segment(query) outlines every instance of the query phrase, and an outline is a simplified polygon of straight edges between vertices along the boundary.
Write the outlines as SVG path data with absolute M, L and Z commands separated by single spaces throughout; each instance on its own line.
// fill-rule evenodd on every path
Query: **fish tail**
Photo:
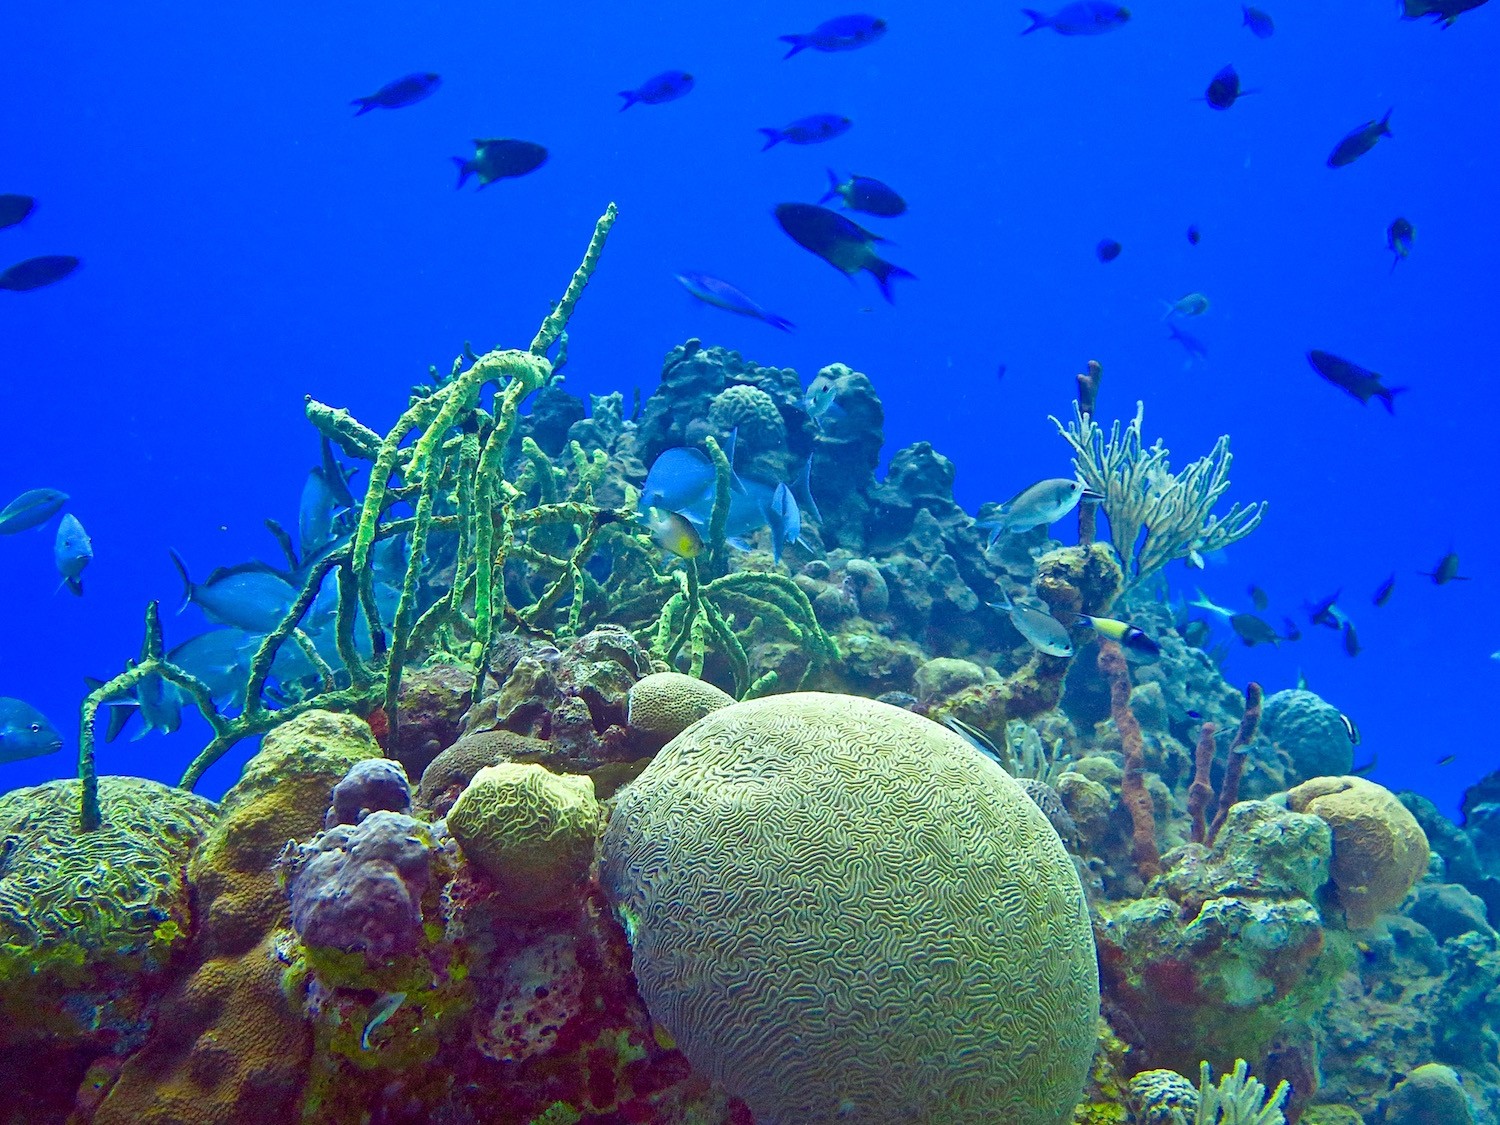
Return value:
M 787 332 L 791 332 L 795 330 L 795 325 L 787 319 L 776 314 L 767 312 L 761 317 L 764 321 L 774 327 Z
M 1031 9 L 1023 9 L 1021 13 L 1032 21 L 1030 26 L 1024 29 L 1020 34 L 1025 35 L 1050 25 L 1050 17 L 1044 13 Z
M 1386 111 L 1379 123 L 1380 134 L 1390 138 L 1394 136 L 1389 127 L 1388 123 L 1393 111 L 1393 107 Z
M 460 157 L 453 157 L 452 160 L 458 169 L 458 178 L 456 186 L 456 190 L 462 188 L 474 170 L 471 162 L 464 158 Z
M 182 603 L 177 612 L 181 614 L 193 600 L 194 586 L 190 579 L 184 562 L 174 549 L 169 548 L 169 553 L 183 583 L 184 589 L 184 595 Z
M 766 138 L 766 143 L 763 145 L 762 152 L 767 150 L 784 140 L 784 135 L 781 129 L 777 128 L 763 128 L 758 129 Z
M 81 578 L 68 578 L 63 581 L 73 595 L 79 597 L 83 596 L 83 587 Z
M 360 107 L 354 116 L 360 116 L 372 110 L 375 106 L 375 102 L 373 98 L 369 97 L 360 97 L 350 101 L 350 105 Z
M 809 46 L 806 36 L 798 34 L 779 36 L 780 41 L 791 44 L 791 49 L 783 56 L 783 60 L 789 59 Z
M 1407 392 L 1409 388 L 1404 386 L 1388 387 L 1382 387 L 1372 393 L 1381 401 L 1388 413 L 1394 414 L 1394 395 Z
M 890 287 L 890 281 L 895 278 L 905 278 L 915 280 L 915 275 L 905 269 L 877 257 L 872 257 L 866 267 L 876 278 L 881 292 L 888 303 L 894 303 Z
M 839 195 L 840 182 L 838 176 L 832 168 L 827 170 L 829 181 L 829 189 L 819 200 L 819 205 L 825 204 Z
M 620 108 L 621 113 L 635 104 L 639 99 L 635 91 L 619 91 L 617 95 L 624 99 L 624 103 Z

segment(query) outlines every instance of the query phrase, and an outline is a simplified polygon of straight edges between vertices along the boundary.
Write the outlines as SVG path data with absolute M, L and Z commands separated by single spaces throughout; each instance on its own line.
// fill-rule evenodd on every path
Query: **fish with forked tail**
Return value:
M 1080 0 L 1066 5 L 1054 13 L 1049 14 L 1033 9 L 1021 9 L 1023 13 L 1032 23 L 1020 33 L 1024 35 L 1048 27 L 1063 36 L 1077 36 L 1101 34 L 1122 26 L 1130 19 L 1130 13 L 1127 8 L 1100 0 Z
M 1388 109 L 1384 116 L 1377 121 L 1366 122 L 1346 135 L 1335 147 L 1326 162 L 1328 167 L 1335 168 L 1347 166 L 1371 150 L 1382 137 L 1393 137 L 1389 127 L 1389 121 L 1392 111 Z
M 915 278 L 910 272 L 882 259 L 875 253 L 873 243 L 884 240 L 835 212 L 817 205 L 797 203 L 782 203 L 775 208 L 774 214 L 782 229 L 797 243 L 849 277 L 863 269 L 874 276 L 885 299 L 892 302 L 889 280 L 897 277 Z
M 1381 375 L 1326 351 L 1314 349 L 1307 353 L 1308 362 L 1321 377 L 1366 405 L 1371 398 L 1378 398 L 1389 413 L 1394 413 L 1393 397 L 1408 390 L 1405 386 L 1387 387 L 1381 381 Z
M 533 142 L 511 139 L 479 139 L 474 141 L 475 153 L 472 158 L 453 157 L 452 161 L 458 168 L 457 188 L 462 188 L 471 175 L 478 178 L 480 190 L 497 180 L 523 176 L 539 168 L 549 158 L 547 149 Z

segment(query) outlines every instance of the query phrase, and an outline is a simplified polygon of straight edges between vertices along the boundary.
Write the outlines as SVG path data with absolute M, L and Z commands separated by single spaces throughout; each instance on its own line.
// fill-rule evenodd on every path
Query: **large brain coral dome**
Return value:
M 632 936 L 635 972 L 647 1007 L 692 1062 L 747 1102 L 759 1125 L 974 1123 L 1054 1125 L 1070 1119 L 1093 1054 L 1099 993 L 1092 933 L 1077 874 L 1049 822 L 1011 779 L 946 728 L 871 699 L 803 692 L 741 703 L 716 711 L 673 740 L 617 799 L 603 840 L 603 879 Z

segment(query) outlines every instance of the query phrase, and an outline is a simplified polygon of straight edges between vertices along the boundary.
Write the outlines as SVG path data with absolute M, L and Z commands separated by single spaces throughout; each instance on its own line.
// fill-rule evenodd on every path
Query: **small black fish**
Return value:
M 634 90 L 620 91 L 619 96 L 626 100 L 620 108 L 622 112 L 638 102 L 650 105 L 662 104 L 679 98 L 690 92 L 694 85 L 694 77 L 689 73 L 678 69 L 657 74 Z
M 1302 635 L 1300 629 L 1295 622 L 1289 617 L 1283 617 L 1284 632 L 1281 639 L 1291 642 L 1299 641 Z
M 1269 603 L 1269 597 L 1262 589 L 1252 583 L 1246 590 L 1251 599 L 1255 607 L 1259 611 L 1264 611 L 1267 607 Z
M 789 59 L 801 51 L 809 48 L 825 52 L 835 52 L 853 50 L 877 41 L 886 33 L 887 25 L 886 20 L 863 14 L 854 14 L 829 19 L 809 32 L 779 36 L 781 41 L 792 45 L 783 59 Z
M 17 194 L 0 194 L 0 229 L 15 226 L 27 218 L 35 208 L 35 201 L 33 197 Z
M 1341 590 L 1315 604 L 1306 606 L 1310 623 L 1336 629 L 1341 628 L 1341 618 L 1336 609 L 1336 601 L 1341 594 Z
M 1242 5 L 1243 19 L 1243 26 L 1247 27 L 1256 38 L 1265 39 L 1272 37 L 1275 30 L 1273 21 L 1270 15 L 1263 11 L 1253 7 Z
M 1187 227 L 1186 237 L 1190 244 L 1195 246 L 1199 244 L 1201 237 L 1199 227 L 1195 224 Z
M 67 255 L 44 255 L 22 261 L 0 273 L 0 289 L 21 292 L 30 291 L 53 284 L 69 276 L 80 264 L 80 259 Z
M 1387 232 L 1387 244 L 1393 255 L 1392 272 L 1403 259 L 1409 256 L 1414 240 L 1414 226 L 1404 217 L 1398 217 L 1390 223 Z
M 1326 380 L 1366 405 L 1372 397 L 1380 400 L 1389 413 L 1394 413 L 1393 401 L 1396 394 L 1402 393 L 1410 389 L 1404 386 L 1386 387 L 1381 382 L 1381 375 L 1330 353 L 1316 349 L 1307 352 L 1307 359 L 1316 372 Z
M 1393 572 L 1377 589 L 1372 598 L 1372 604 L 1377 607 L 1384 606 L 1389 600 L 1392 594 L 1396 578 Z
M 1241 613 L 1229 617 L 1230 626 L 1248 648 L 1261 643 L 1277 644 L 1282 638 L 1269 624 L 1253 614 Z
M 835 212 L 817 205 L 783 202 L 773 211 L 779 224 L 790 238 L 849 277 L 862 270 L 873 274 L 885 299 L 891 301 L 890 280 L 898 277 L 915 278 L 910 272 L 880 258 L 874 251 L 873 244 L 882 239 Z
M 1173 340 L 1180 344 L 1189 356 L 1189 363 L 1197 359 L 1205 359 L 1207 355 L 1206 345 L 1199 339 L 1182 329 L 1176 323 L 1169 323 L 1169 339 Z
M 1435 22 L 1439 22 L 1450 27 L 1459 15 L 1483 5 L 1488 0 L 1404 0 L 1402 19 L 1413 20 L 1429 15 L 1433 16 Z
M 823 205 L 835 198 L 841 198 L 848 209 L 884 217 L 894 217 L 905 213 L 907 205 L 903 198 L 889 186 L 878 180 L 860 175 L 852 175 L 843 183 L 833 169 L 828 169 L 829 189 L 818 202 Z
M 471 174 L 478 177 L 480 190 L 498 180 L 526 175 L 541 166 L 548 159 L 548 151 L 542 146 L 531 142 L 511 139 L 474 140 L 475 155 L 468 159 L 453 157 L 453 163 L 460 169 L 456 188 L 462 188 Z
M 1365 123 L 1349 133 L 1337 144 L 1327 160 L 1327 167 L 1338 168 L 1348 165 L 1372 149 L 1381 137 L 1393 137 L 1388 125 L 1392 110 L 1388 110 L 1382 119 Z
M 1446 766 L 1452 764 L 1456 759 L 1456 754 L 1448 754 L 1437 760 L 1436 765 L 1440 767 Z
M 1120 242 L 1110 239 L 1103 239 L 1096 246 L 1096 255 L 1101 263 L 1108 263 L 1119 257 L 1123 248 Z
M 842 135 L 852 127 L 853 121 L 846 116 L 830 113 L 820 113 L 801 118 L 783 127 L 763 127 L 758 130 L 766 137 L 762 152 L 784 141 L 797 145 L 810 145 L 824 142 Z
M 1357 657 L 1362 649 L 1352 622 L 1345 620 L 1343 627 L 1343 644 L 1344 650 L 1349 657 Z
M 1205 92 L 1205 101 L 1213 108 L 1220 111 L 1229 109 L 1240 96 L 1254 91 L 1242 90 L 1240 79 L 1233 65 L 1227 65 L 1214 75 Z
M 371 95 L 354 99 L 348 104 L 360 107 L 354 116 L 360 116 L 376 108 L 393 109 L 409 106 L 423 100 L 435 92 L 441 83 L 440 75 L 433 73 L 414 73 L 389 82 Z
M 1432 572 L 1420 572 L 1425 576 L 1430 578 L 1435 585 L 1442 585 L 1452 581 L 1469 581 L 1468 576 L 1459 575 L 1459 558 L 1456 552 L 1451 551 L 1442 557 Z

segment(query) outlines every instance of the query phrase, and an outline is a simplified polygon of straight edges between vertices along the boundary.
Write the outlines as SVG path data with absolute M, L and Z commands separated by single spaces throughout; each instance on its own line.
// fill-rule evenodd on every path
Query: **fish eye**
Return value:
M 41 733 L 42 729 L 41 724 L 33 722 L 30 726 L 30 731 L 33 733 Z

